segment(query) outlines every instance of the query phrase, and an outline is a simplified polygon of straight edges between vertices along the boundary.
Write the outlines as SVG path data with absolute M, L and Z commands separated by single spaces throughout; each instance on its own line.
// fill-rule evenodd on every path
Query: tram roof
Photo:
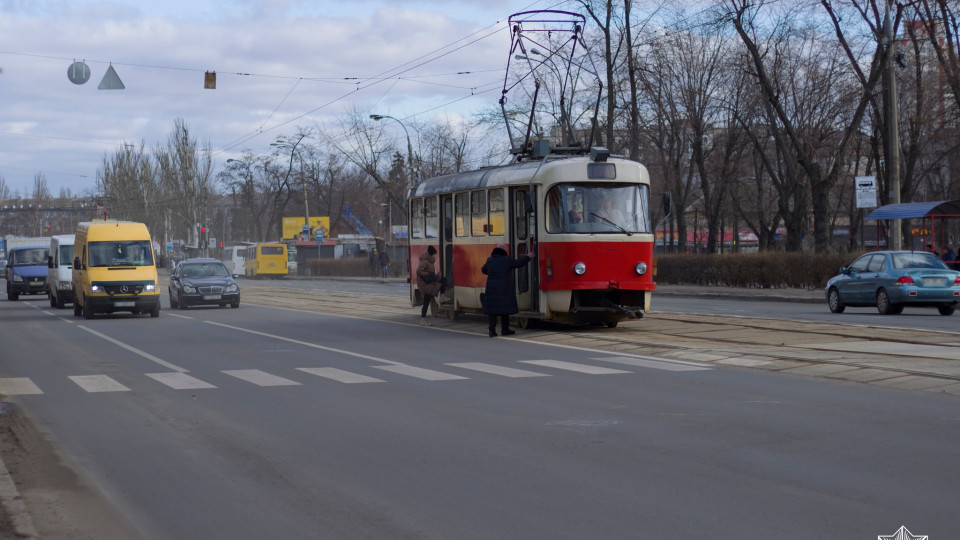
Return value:
M 417 197 L 457 191 L 463 191 L 507 184 L 511 181 L 529 179 L 537 168 L 541 166 L 541 161 L 527 161 L 518 163 L 451 174 L 427 179 L 412 187 L 410 191 L 410 197 Z
M 419 197 L 447 193 L 529 182 L 540 167 L 542 171 L 562 164 L 577 163 L 587 164 L 595 162 L 587 156 L 568 156 L 554 159 L 549 159 L 545 162 L 538 160 L 534 160 L 465 172 L 451 174 L 427 179 L 412 187 L 409 193 L 409 197 Z M 608 162 L 625 162 L 630 161 L 612 157 Z

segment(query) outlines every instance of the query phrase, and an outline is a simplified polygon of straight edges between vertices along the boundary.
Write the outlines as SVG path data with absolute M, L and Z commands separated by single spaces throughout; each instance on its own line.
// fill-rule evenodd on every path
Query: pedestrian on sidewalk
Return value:
M 386 249 L 380 250 L 379 259 L 379 266 L 381 267 L 382 275 L 382 279 L 387 279 L 389 271 L 389 262 L 390 264 L 389 256 L 386 251 Z
M 484 313 L 488 315 L 489 331 L 489 337 L 497 337 L 496 326 L 499 317 L 501 326 L 501 335 L 508 336 L 516 333 L 509 328 L 509 316 L 519 312 L 515 289 L 514 269 L 522 267 L 531 261 L 531 257 L 526 255 L 516 259 L 509 256 L 506 245 L 502 243 L 495 247 L 481 270 L 487 277 L 483 306 Z
M 437 250 L 432 244 L 425 252 L 420 255 L 418 267 L 416 272 L 417 280 L 417 286 L 422 298 L 421 317 L 420 325 L 427 326 L 431 325 L 426 318 L 427 311 L 434 297 L 439 295 L 442 299 L 445 288 L 442 277 L 437 274 L 435 265 Z
M 375 248 L 370 251 L 368 261 L 370 273 L 370 277 L 374 278 L 377 276 L 378 272 L 377 272 L 379 261 L 376 248 Z

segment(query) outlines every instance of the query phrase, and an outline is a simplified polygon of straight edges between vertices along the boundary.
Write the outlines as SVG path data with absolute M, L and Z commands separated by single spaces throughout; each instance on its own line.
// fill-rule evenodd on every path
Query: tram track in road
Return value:
M 643 322 L 619 327 L 629 333 L 605 333 L 601 338 L 613 348 L 646 347 L 649 354 L 701 361 L 749 365 L 757 362 L 738 362 L 737 358 L 748 358 L 761 362 L 770 362 L 770 369 L 779 371 L 814 365 L 836 366 L 856 370 L 868 369 L 879 370 L 876 359 L 898 359 L 908 366 L 913 361 L 939 360 L 960 365 L 960 339 L 956 334 L 947 332 L 852 326 L 847 327 L 831 325 L 826 330 L 823 323 L 787 321 L 764 319 L 738 319 L 732 322 L 725 316 L 696 315 L 655 314 L 646 316 Z M 927 369 L 915 369 L 883 363 L 882 372 L 960 382 L 960 369 L 941 373 L 932 373 Z M 906 354 L 895 351 L 856 350 L 857 343 L 926 347 L 932 353 L 925 357 L 922 350 Z M 651 321 L 668 322 L 671 328 L 680 325 L 687 326 L 680 332 L 651 327 Z M 596 340 L 600 335 L 573 331 L 570 335 Z M 852 361 L 830 356 L 852 355 L 870 357 Z M 803 343 L 789 343 L 779 338 L 788 333 Z M 850 347 L 831 346 L 829 339 L 840 339 Z M 940 355 L 945 349 L 953 351 L 954 359 L 945 359 Z M 701 333 L 690 328 L 710 327 Z
M 670 360 L 688 360 L 877 384 L 960 394 L 960 335 L 949 332 L 835 324 L 715 315 L 663 313 L 652 312 L 639 321 L 622 324 L 614 330 L 598 327 L 588 329 L 543 325 L 535 331 L 521 331 L 511 338 L 557 346 L 581 348 L 613 353 L 658 357 Z M 251 304 L 335 315 L 375 319 L 413 325 L 419 318 L 419 308 L 411 308 L 406 297 L 275 287 L 253 286 L 244 288 L 245 300 Z M 455 322 L 443 318 L 433 319 L 436 327 L 453 328 L 485 334 L 485 319 L 468 315 Z

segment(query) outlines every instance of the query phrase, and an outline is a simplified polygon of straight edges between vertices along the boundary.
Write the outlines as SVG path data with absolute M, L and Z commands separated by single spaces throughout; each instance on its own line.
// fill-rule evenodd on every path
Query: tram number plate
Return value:
M 116 301 L 118 302 L 114 302 L 114 307 L 134 307 L 136 302 L 132 301 Z
M 202 298 L 204 300 L 220 300 L 222 295 L 218 294 L 211 294 L 209 295 L 203 295 Z

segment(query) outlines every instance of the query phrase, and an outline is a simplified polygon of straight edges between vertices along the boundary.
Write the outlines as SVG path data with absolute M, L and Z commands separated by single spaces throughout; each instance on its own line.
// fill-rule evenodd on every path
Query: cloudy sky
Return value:
M 104 157 L 126 142 L 151 148 L 165 143 L 176 118 L 183 118 L 196 139 L 209 142 L 218 168 L 245 149 L 266 153 L 275 136 L 294 133 L 297 127 L 334 126 L 349 111 L 384 114 L 411 121 L 445 116 L 455 119 L 498 103 L 510 41 L 506 21 L 511 13 L 536 9 L 557 9 L 555 0 L 0 0 L 0 173 L 10 190 L 29 197 L 36 173 L 43 172 L 55 197 L 63 186 L 76 195 L 92 191 Z M 90 78 L 81 86 L 69 81 L 68 70 L 75 61 L 87 64 Z M 97 89 L 111 65 L 126 88 L 122 90 Z M 205 71 L 216 71 L 216 90 L 203 89 Z

